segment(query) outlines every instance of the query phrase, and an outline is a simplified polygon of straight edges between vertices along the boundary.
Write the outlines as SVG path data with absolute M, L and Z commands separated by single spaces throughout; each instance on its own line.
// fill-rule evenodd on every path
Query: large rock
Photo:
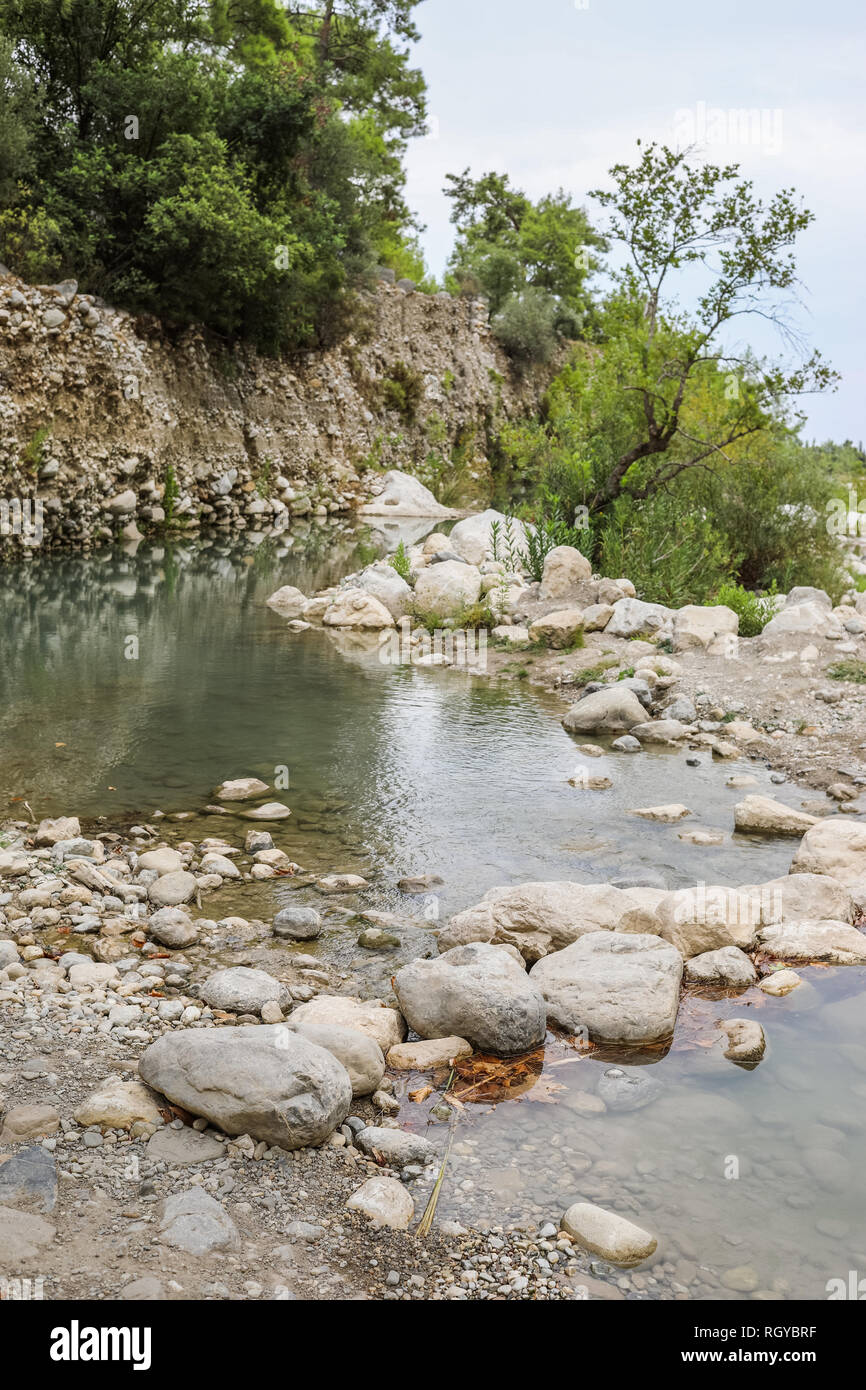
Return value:
M 292 1014 L 292 1026 L 309 1023 L 340 1026 L 358 1031 L 373 1039 L 385 1054 L 393 1046 L 403 1041 L 406 1035 L 405 1021 L 397 1010 L 389 1007 L 379 1000 L 362 1001 L 354 997 L 321 995 L 311 1001 L 296 1007 Z
M 568 608 L 550 613 L 535 620 L 530 627 L 528 635 L 531 640 L 553 648 L 563 648 L 572 645 L 583 631 L 583 610 L 579 608 Z
M 389 470 L 383 477 L 384 487 L 377 497 L 359 509 L 362 514 L 377 516 L 447 518 L 456 514 L 439 503 L 428 489 L 413 476 L 397 470 Z
M 310 940 L 318 937 L 322 929 L 322 920 L 320 915 L 313 907 L 289 905 L 277 912 L 273 924 L 274 935 L 296 940 Z
M 798 836 L 817 823 L 817 818 L 766 796 L 750 794 L 736 805 L 734 816 L 735 827 L 739 832 Z
M 655 910 L 661 924 L 660 935 L 676 947 L 685 958 L 733 945 L 748 948 L 753 942 L 760 919 L 760 895 L 750 895 L 725 886 L 700 884 L 693 888 L 677 890 L 666 894 L 656 903 Z
M 138 1121 L 155 1125 L 161 1124 L 162 1118 L 159 1106 L 153 1092 L 139 1081 L 124 1081 L 119 1078 L 108 1078 L 75 1109 L 74 1118 L 77 1123 L 85 1127 L 96 1125 L 112 1128 L 129 1129 L 132 1124 Z
M 725 1051 L 725 1056 L 732 1061 L 751 1068 L 762 1060 L 766 1047 L 766 1041 L 763 1029 L 757 1021 L 752 1019 L 730 1019 L 719 1022 L 720 1030 L 727 1035 L 728 1042 Z
M 154 871 L 160 876 L 181 870 L 184 865 L 183 856 L 176 850 L 166 847 L 162 847 L 144 853 L 138 858 L 137 868 L 146 871 Z
M 542 990 L 547 1006 L 548 1020 L 571 1032 L 586 1030 L 591 1041 L 634 1044 L 654 1042 L 672 1035 L 677 1013 L 683 960 L 676 948 L 652 935 L 597 932 L 585 935 L 570 946 L 539 961 L 530 972 L 530 980 Z
M 345 1067 L 352 1085 L 353 1096 L 367 1096 L 377 1090 L 385 1073 L 385 1060 L 380 1046 L 374 1039 L 356 1029 L 330 1024 L 317 1024 L 292 1021 L 287 1025 L 294 1031 L 330 1053 Z
M 199 930 L 197 924 L 180 908 L 166 907 L 160 909 L 151 916 L 146 927 L 149 936 L 164 945 L 174 949 L 185 949 L 197 940 Z
M 450 548 L 470 565 L 479 566 L 486 560 L 497 558 L 507 563 L 509 559 L 509 532 L 512 551 L 525 552 L 527 543 L 527 528 L 525 524 L 494 509 L 488 509 L 458 522 L 451 532 L 449 538 Z M 493 554 L 494 546 L 493 523 L 498 523 L 498 535 L 497 556 Z
M 615 602 L 613 614 L 605 630 L 606 635 L 625 638 L 651 636 L 670 626 L 673 618 L 673 611 L 660 604 L 647 603 L 635 598 L 625 598 Z
M 222 1029 L 192 1030 L 167 1033 L 143 1051 L 139 1061 L 139 1077 L 176 1104 L 205 1118 L 228 1135 L 247 1134 L 254 1138 L 289 1150 L 322 1143 L 347 1116 L 352 1103 L 352 1086 L 346 1069 L 328 1052 L 283 1025 L 256 1025 Z
M 562 720 L 562 725 L 569 733 L 591 733 L 631 729 L 648 720 L 649 716 L 635 693 L 618 683 L 604 689 L 593 692 L 572 706 Z
M 306 596 L 298 589 L 290 585 L 284 585 L 267 598 L 267 605 L 275 610 L 280 616 L 290 620 L 302 617 L 308 600 Z
M 758 938 L 762 951 L 777 959 L 800 961 L 819 961 L 834 965 L 853 965 L 866 963 L 866 936 L 847 923 L 831 921 L 797 921 L 782 923 L 760 929 Z
M 828 875 L 847 885 L 853 885 L 866 874 L 866 824 L 850 821 L 847 817 L 832 816 L 820 821 L 806 832 L 792 860 L 791 873 L 818 874 Z
M 414 1214 L 414 1203 L 410 1194 L 399 1180 L 382 1176 L 369 1179 L 348 1199 L 346 1205 L 349 1210 L 357 1211 L 369 1219 L 374 1228 L 386 1227 L 397 1230 L 407 1230 Z
M 80 823 L 78 817 L 62 817 L 55 819 L 45 819 L 40 822 L 37 828 L 34 839 L 37 846 L 51 846 L 61 841 L 75 839 L 80 836 Z
M 412 588 L 397 572 L 392 565 L 385 561 L 371 565 L 364 569 L 358 577 L 358 586 L 376 598 L 391 614 L 395 621 L 410 612 L 414 602 Z
M 729 946 L 695 956 L 686 961 L 684 975 L 688 982 L 702 985 L 726 987 L 730 986 L 747 987 L 757 982 L 757 973 L 749 957 L 737 947 Z
M 581 585 L 592 578 L 592 567 L 590 561 L 576 548 L 566 545 L 562 545 L 551 549 L 546 556 L 543 569 L 540 594 L 541 600 L 556 600 L 574 598 L 580 591 Z
M 437 1154 L 433 1144 L 423 1136 L 393 1128 L 369 1126 L 359 1132 L 356 1138 L 356 1145 L 365 1153 L 371 1156 L 380 1155 L 390 1167 L 401 1168 L 408 1164 L 427 1163 Z
M 472 1055 L 473 1048 L 465 1039 L 456 1037 L 443 1038 L 399 1044 L 390 1049 L 386 1059 L 389 1067 L 396 1070 L 428 1070 L 448 1065 L 454 1060 Z
M 394 626 L 394 619 L 388 609 L 372 594 L 361 588 L 350 587 L 338 592 L 324 614 L 322 621 L 325 626 L 375 631 Z
M 673 647 L 675 651 L 706 650 L 717 637 L 738 633 L 739 617 L 729 608 L 722 605 L 707 607 L 688 605 L 675 612 L 673 627 Z
M 538 960 L 552 949 L 559 950 L 587 933 L 602 930 L 656 934 L 661 926 L 653 912 L 637 904 L 627 893 L 608 884 L 584 884 L 558 881 L 542 882 L 492 888 L 479 903 L 454 916 L 440 933 L 438 941 L 440 953 L 472 941 L 514 944 L 529 961 Z
M 504 949 L 482 943 L 473 943 L 453 949 L 433 960 L 420 959 L 402 968 L 395 977 L 394 988 L 400 1007 L 411 1027 L 423 1038 L 461 1036 L 481 1050 L 506 1056 L 528 1051 L 545 1040 L 545 1003 L 537 986 L 528 979 L 523 968 Z
M 189 901 L 195 896 L 197 889 L 196 879 L 192 874 L 184 870 L 167 872 L 148 887 L 148 897 L 157 907 L 176 906 Z
M 762 637 L 802 635 L 836 639 L 843 636 L 844 630 L 839 620 L 820 603 L 807 601 L 784 608 L 773 617 L 769 621 L 763 629 Z
M 614 1264 L 625 1267 L 637 1265 L 655 1252 L 658 1242 L 651 1234 L 620 1215 L 590 1203 L 583 1202 L 572 1205 L 563 1216 L 561 1226 L 583 1248 Z
M 444 561 L 422 570 L 415 585 L 415 605 L 418 611 L 444 618 L 456 617 L 465 609 L 478 603 L 481 592 L 481 574 L 474 566 L 456 561 Z
M 276 1002 L 283 1011 L 290 1007 L 291 997 L 287 987 L 264 971 L 241 966 L 224 968 L 210 975 L 200 987 L 199 996 L 213 1008 L 241 1013 L 252 1013 L 259 1014 L 266 1003 Z
M 737 891 L 757 904 L 756 925 L 765 926 L 787 921 L 808 920 L 835 920 L 851 924 L 855 915 L 855 904 L 851 893 L 843 883 L 827 874 L 793 873 L 757 886 L 741 886 Z

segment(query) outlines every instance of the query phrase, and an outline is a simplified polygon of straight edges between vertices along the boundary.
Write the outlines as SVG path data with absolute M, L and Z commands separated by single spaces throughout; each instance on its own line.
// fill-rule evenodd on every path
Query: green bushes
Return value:
M 411 426 L 416 420 L 418 408 L 423 398 L 424 392 L 423 381 L 419 373 L 402 362 L 397 362 L 391 368 L 388 375 L 378 383 L 379 398 L 383 409 L 396 412 L 407 426 Z
M 546 364 L 553 358 L 558 344 L 557 325 L 559 310 L 555 300 L 543 290 L 529 288 L 511 296 L 505 302 L 502 309 L 492 320 L 493 332 L 506 351 L 519 362 Z
M 777 605 L 774 601 L 775 585 L 769 595 L 759 595 L 736 584 L 726 583 L 720 587 L 715 597 L 715 603 L 728 607 L 739 616 L 739 635 L 743 637 L 751 637 L 759 635 L 776 611 Z
M 410 583 L 411 569 L 409 558 L 404 543 L 401 539 L 395 552 L 389 559 L 389 564 L 395 571 L 406 583 Z

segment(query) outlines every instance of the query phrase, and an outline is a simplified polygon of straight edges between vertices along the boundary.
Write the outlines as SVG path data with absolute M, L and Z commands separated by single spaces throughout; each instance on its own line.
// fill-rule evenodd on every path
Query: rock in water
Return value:
M 503 948 L 477 942 L 451 949 L 434 960 L 417 960 L 399 970 L 393 985 L 402 1011 L 412 1028 L 424 1039 L 459 1035 L 479 1049 L 508 1057 L 534 1048 L 544 1041 L 546 1029 L 544 1000 L 536 985 L 527 978 L 525 971 Z
M 766 1049 L 766 1041 L 763 1029 L 757 1021 L 746 1019 L 732 1019 L 721 1021 L 718 1026 L 728 1036 L 728 1045 L 725 1050 L 725 1056 L 734 1062 L 751 1067 L 760 1062 Z
M 296 940 L 313 940 L 321 934 L 322 924 L 320 914 L 310 907 L 298 906 L 290 906 L 280 910 L 274 918 L 273 927 L 275 935 Z
M 568 1209 L 562 1219 L 562 1228 L 585 1249 L 615 1264 L 626 1267 L 636 1265 L 653 1254 L 657 1247 L 657 1240 L 648 1232 L 617 1214 L 590 1203 L 576 1203 Z
M 229 1029 L 184 1031 L 165 1034 L 141 1054 L 138 1071 L 142 1080 L 177 1104 L 205 1118 L 229 1135 L 244 1134 L 290 1150 L 323 1142 L 348 1115 L 353 1092 L 347 1071 L 330 1053 L 281 1025 L 253 1025 Z
M 586 1030 L 591 1041 L 611 1043 L 646 1043 L 661 1040 L 673 1032 L 678 1007 L 683 961 L 678 949 L 656 936 L 607 932 L 589 933 L 567 948 L 543 958 L 531 969 L 530 980 L 539 987 L 546 1001 L 548 1019 L 571 1032 Z

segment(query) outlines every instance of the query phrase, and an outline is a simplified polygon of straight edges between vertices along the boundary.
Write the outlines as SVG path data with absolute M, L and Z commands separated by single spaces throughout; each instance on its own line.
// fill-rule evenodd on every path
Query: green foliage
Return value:
M 713 521 L 665 495 L 637 506 L 622 502 L 595 529 L 597 568 L 606 575 L 628 575 L 641 598 L 674 607 L 704 602 L 730 573 L 731 557 L 725 538 L 717 535 Z
M 554 355 L 558 346 L 557 323 L 559 312 L 556 301 L 546 292 L 538 289 L 528 288 L 507 298 L 501 310 L 491 321 L 494 333 L 507 352 L 521 363 L 548 363 Z
M 51 433 L 49 426 L 40 426 L 34 433 L 22 452 L 20 463 L 23 470 L 36 474 L 39 470 L 44 454 L 44 446 Z
M 827 674 L 833 679 L 858 684 L 866 684 L 866 663 L 853 659 L 840 662 L 829 668 Z
M 404 542 L 401 539 L 396 550 L 393 555 L 389 557 L 389 563 L 396 572 L 407 584 L 410 582 L 411 572 L 410 560 L 406 551 Z
M 282 7 L 277 0 L 213 0 L 152 0 L 143 8 L 112 0 L 0 0 L 0 255 L 14 270 L 35 281 L 73 274 L 83 289 L 179 325 L 199 320 L 227 339 L 246 338 L 268 352 L 328 344 L 347 329 L 351 312 L 345 291 L 394 248 L 415 255 L 403 190 L 402 156 L 408 137 L 424 127 L 424 80 L 407 62 L 415 0 L 338 0 Z
M 720 587 L 715 597 L 716 603 L 726 606 L 739 616 L 739 636 L 750 637 L 759 635 L 778 607 L 773 601 L 775 586 L 768 595 L 759 595 L 737 584 L 726 583 Z
M 565 545 L 580 549 L 586 542 L 586 535 L 570 523 L 559 497 L 547 494 L 543 499 L 543 505 L 526 526 L 526 547 L 517 550 L 513 544 L 509 517 L 506 524 L 505 553 L 515 568 L 524 568 L 533 581 L 541 582 L 545 560 L 552 549 Z
M 257 471 L 255 479 L 255 487 L 258 494 L 261 498 L 267 499 L 270 495 L 272 487 L 272 477 L 274 466 L 272 457 L 266 457 L 260 465 Z
M 396 412 L 408 427 L 415 423 L 418 408 L 424 396 L 423 380 L 419 373 L 402 362 L 397 362 L 390 369 L 389 374 L 378 383 L 379 400 L 383 409 Z

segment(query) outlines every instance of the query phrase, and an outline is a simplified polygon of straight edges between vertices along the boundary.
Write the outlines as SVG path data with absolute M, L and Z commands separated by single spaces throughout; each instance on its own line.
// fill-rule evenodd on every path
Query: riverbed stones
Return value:
M 347 1201 L 346 1205 L 349 1210 L 356 1211 L 366 1217 L 376 1229 L 386 1227 L 396 1230 L 407 1230 L 414 1214 L 414 1203 L 410 1194 L 399 1180 L 387 1177 L 373 1177 L 365 1182 Z
M 240 1237 L 235 1223 L 216 1199 L 200 1187 L 196 1186 L 184 1192 L 173 1194 L 166 1198 L 160 1225 L 162 1242 L 196 1256 L 201 1256 L 216 1250 L 237 1250 L 240 1246 Z
M 389 1067 L 396 1070 L 429 1070 L 442 1066 L 448 1066 L 452 1061 L 472 1055 L 473 1050 L 472 1045 L 463 1038 L 455 1036 L 399 1044 L 389 1049 L 386 1060 Z
M 266 601 L 269 606 L 282 617 L 289 620 L 294 620 L 299 618 L 303 615 L 308 599 L 298 588 L 286 584 L 270 595 Z
M 757 981 L 757 972 L 749 957 L 737 947 L 729 946 L 695 956 L 686 961 L 683 975 L 686 981 L 700 985 L 730 987 L 748 987 Z
M 468 564 L 480 567 L 486 560 L 493 559 L 494 541 L 493 525 L 497 523 L 499 530 L 499 559 L 508 554 L 509 547 L 516 551 L 525 551 L 528 539 L 526 524 L 491 508 L 459 521 L 449 535 L 449 547 Z
M 322 619 L 324 626 L 329 627 L 373 631 L 380 630 L 394 626 L 394 618 L 384 604 L 372 594 L 361 588 L 351 587 L 338 592 L 324 613 Z
M 199 988 L 199 996 L 213 1008 L 241 1013 L 261 1014 L 262 1005 L 275 1001 L 284 1012 L 291 1004 L 291 997 L 286 986 L 264 971 L 247 967 L 238 966 L 223 969 L 211 974 Z
M 212 875 L 216 874 L 222 878 L 237 879 L 241 877 L 241 873 L 238 867 L 226 855 L 210 851 L 202 857 L 200 868 L 202 874 Z
M 673 616 L 672 611 L 660 604 L 649 603 L 633 598 L 623 598 L 613 604 L 614 612 L 605 630 L 607 635 L 624 638 L 651 636 L 670 626 Z
M 559 649 L 574 645 L 583 630 L 583 610 L 575 607 L 555 611 L 535 620 L 529 628 L 529 637 L 532 642 L 540 643 L 550 648 Z
M 60 1116 L 54 1105 L 42 1104 L 26 1104 L 12 1107 L 5 1112 L 0 1130 L 0 1144 L 8 1144 L 19 1143 L 26 1140 L 51 1136 L 60 1129 Z
M 204 1134 L 186 1126 L 177 1129 L 172 1126 L 165 1126 L 150 1136 L 147 1146 L 148 1159 L 166 1163 L 170 1167 L 190 1166 L 225 1158 L 225 1146 L 212 1136 Z
M 79 819 L 75 817 L 60 817 L 55 819 L 46 818 L 39 823 L 34 838 L 35 846 L 51 846 L 61 841 L 79 838 L 81 833 Z
M 344 1066 L 349 1076 L 354 1097 L 370 1095 L 378 1089 L 385 1072 L 385 1059 L 380 1046 L 373 1038 L 357 1029 L 331 1024 L 300 1022 L 291 1019 L 287 1026 L 293 1030 L 330 1053 Z
M 432 961 L 421 959 L 403 967 L 395 977 L 394 988 L 401 1010 L 412 1028 L 423 1038 L 461 1036 L 481 1050 L 505 1056 L 529 1051 L 543 1042 L 545 1034 L 545 1002 L 537 986 L 528 979 L 524 969 L 504 950 L 488 944 L 475 942 L 451 949 Z
M 370 1156 L 379 1155 L 391 1167 L 402 1168 L 410 1164 L 418 1163 L 427 1164 L 435 1157 L 437 1151 L 434 1145 L 423 1136 L 403 1131 L 399 1129 L 368 1126 L 357 1134 L 355 1140 L 357 1147 Z
M 419 576 L 415 588 L 415 605 L 419 611 L 442 619 L 453 618 L 478 602 L 481 594 L 481 574 L 475 566 L 457 561 L 445 561 L 425 568 Z
M 807 962 L 813 960 L 833 965 L 853 965 L 866 963 L 866 936 L 847 923 L 832 921 L 799 921 L 783 923 L 763 928 L 757 933 L 761 951 L 777 959 L 797 960 Z
M 367 886 L 367 880 L 360 875 L 347 873 L 324 875 L 318 879 L 315 886 L 318 892 L 328 895 L 356 892 Z
M 373 1039 L 385 1054 L 394 1046 L 402 1042 L 406 1035 L 406 1024 L 401 1014 L 380 1000 L 363 1001 L 355 997 L 322 995 L 295 1008 L 291 1018 L 292 1026 L 309 1023 L 339 1026 L 358 1031 Z
M 148 897 L 157 907 L 176 906 L 189 901 L 195 896 L 197 889 L 196 878 L 186 870 L 178 870 L 164 874 L 148 887 Z
M 84 1127 L 96 1126 L 128 1130 L 136 1122 L 155 1125 L 162 1124 L 162 1118 L 156 1096 L 150 1088 L 139 1081 L 125 1081 L 119 1078 L 108 1077 L 76 1107 L 74 1114 L 75 1121 Z
M 247 777 L 224 781 L 215 789 L 214 794 L 215 799 L 225 802 L 230 802 L 251 800 L 266 794 L 269 790 L 268 784 L 260 779 L 253 777 Z
M 855 907 L 852 895 L 846 886 L 838 880 L 827 875 L 792 873 L 758 886 L 742 886 L 737 891 L 756 903 L 759 916 L 756 924 L 764 926 L 786 921 L 811 920 L 832 920 L 850 923 L 854 921 Z
M 698 885 L 693 888 L 675 890 L 659 897 L 654 910 L 660 922 L 660 935 L 674 946 L 687 958 L 732 945 L 748 948 L 753 942 L 760 919 L 760 902 L 737 890 L 720 885 Z
M 752 794 L 736 805 L 734 818 L 736 830 L 745 833 L 752 833 L 799 836 L 817 823 L 816 818 L 771 798 Z
M 7 1156 L 0 1155 L 0 1205 L 21 1208 L 37 1209 L 44 1212 L 51 1212 L 56 1204 L 58 1187 L 55 1157 L 40 1145 L 34 1145 Z
M 773 997 L 783 997 L 803 983 L 802 979 L 795 971 L 788 969 L 779 969 L 772 972 L 760 981 L 758 987 L 765 993 Z
M 766 1049 L 766 1040 L 763 1028 L 753 1019 L 728 1019 L 719 1022 L 718 1026 L 723 1033 L 727 1035 L 728 1042 L 725 1051 L 725 1056 L 730 1060 L 742 1065 L 749 1066 L 757 1065 L 763 1057 Z
M 137 866 L 138 870 L 154 871 L 161 876 L 184 869 L 184 857 L 176 850 L 166 847 L 161 847 L 144 853 L 139 857 Z
M 572 1033 L 585 1030 L 592 1042 L 645 1044 L 671 1036 L 676 1019 L 683 960 L 676 948 L 652 935 L 597 932 L 582 936 L 577 942 L 540 960 L 532 969 L 530 977 L 545 997 L 548 1021 Z
M 807 830 L 792 860 L 791 872 L 828 875 L 851 887 L 866 875 L 866 824 L 850 821 L 840 816 L 829 816 Z
M 639 905 L 627 893 L 608 884 L 585 884 L 555 881 L 542 881 L 494 888 L 488 891 L 479 903 L 452 917 L 437 939 L 440 953 L 474 940 L 515 945 L 527 961 L 533 962 L 554 949 L 561 949 L 588 932 L 602 930 L 653 933 L 659 932 L 660 925 L 653 912 Z
M 571 707 L 562 720 L 563 727 L 570 733 L 596 733 L 609 731 L 632 730 L 635 726 L 648 720 L 649 716 L 636 695 L 620 683 L 607 687 L 586 696 Z
M 205 1118 L 228 1135 L 248 1134 L 254 1138 L 289 1150 L 322 1143 L 348 1115 L 352 1099 L 351 1081 L 344 1067 L 331 1054 L 283 1025 L 253 1025 L 224 1029 L 185 1030 L 166 1034 L 142 1052 L 139 1062 L 139 1075 L 146 1083 L 178 1105 Z
M 677 652 L 708 649 L 713 641 L 720 637 L 738 634 L 739 616 L 729 608 L 723 605 L 704 607 L 693 605 L 686 605 L 675 613 L 673 621 L 673 649 Z
M 163 907 L 153 914 L 147 923 L 147 934 L 161 944 L 173 949 L 183 949 L 195 943 L 198 938 L 199 930 L 198 925 L 182 909 L 173 907 Z
M 312 940 L 318 937 L 322 930 L 322 920 L 320 914 L 312 907 L 291 905 L 280 910 L 274 918 L 273 927 L 274 935 L 294 940 Z
M 821 602 L 806 601 L 786 607 L 772 617 L 763 629 L 762 638 L 787 637 L 794 635 L 804 635 L 820 637 L 827 639 L 840 639 L 843 635 L 842 624 Z
M 542 576 L 540 594 L 541 599 L 546 601 L 574 598 L 580 592 L 581 586 L 592 578 L 592 564 L 577 548 L 562 544 L 551 549 L 545 558 Z
M 580 1202 L 569 1207 L 562 1218 L 561 1227 L 584 1249 L 614 1264 L 624 1267 L 632 1267 L 649 1258 L 657 1249 L 657 1240 L 653 1235 L 620 1215 L 590 1203 Z
M 390 613 L 396 621 L 411 611 L 413 603 L 413 589 L 387 560 L 365 567 L 358 577 L 358 586 L 376 598 Z

